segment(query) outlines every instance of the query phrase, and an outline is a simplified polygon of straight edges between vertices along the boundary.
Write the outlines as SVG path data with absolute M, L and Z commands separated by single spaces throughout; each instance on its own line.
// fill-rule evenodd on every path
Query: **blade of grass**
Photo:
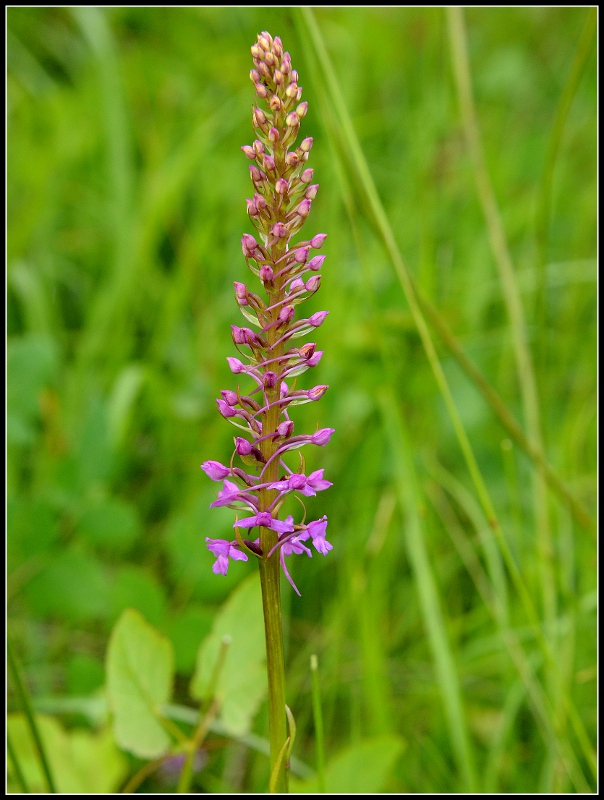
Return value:
M 7 730 L 6 738 L 8 754 L 12 764 L 15 773 L 15 777 L 23 792 L 24 793 L 31 793 L 23 771 L 20 764 L 19 759 L 14 748 L 13 748 L 10 735 Z
M 527 335 L 525 318 L 515 272 L 503 223 L 490 178 L 483 147 L 477 113 L 474 102 L 465 23 L 462 8 L 448 6 L 447 13 L 452 60 L 464 131 L 471 160 L 478 194 L 486 224 L 492 253 L 497 267 L 507 310 L 528 438 L 539 450 L 543 450 L 538 391 Z M 538 467 L 533 477 L 533 500 L 537 534 L 537 553 L 539 566 L 543 612 L 548 628 L 548 635 L 552 637 L 556 614 L 557 600 L 554 570 L 554 560 L 549 518 L 547 490 L 542 468 Z
M 316 654 L 310 656 L 310 665 L 312 681 L 312 696 L 316 750 L 316 758 L 318 789 L 320 793 L 325 793 L 325 770 L 324 739 L 323 722 L 321 701 L 320 688 L 318 674 L 318 660 Z
M 452 746 L 463 782 L 464 792 L 477 792 L 477 781 L 472 748 L 468 734 L 458 673 L 446 631 L 439 593 L 430 562 L 426 545 L 424 529 L 419 512 L 420 496 L 408 436 L 394 396 L 390 389 L 383 389 L 378 398 L 384 422 L 391 432 L 390 441 L 395 470 L 395 481 L 400 508 L 405 516 L 404 531 L 406 547 L 416 583 L 424 622 L 428 636 L 447 719 Z
M 542 631 L 531 594 L 527 588 L 496 515 L 491 498 L 477 463 L 424 318 L 413 290 L 411 279 L 398 248 L 389 222 L 380 200 L 342 95 L 340 87 L 323 39 L 311 8 L 302 8 L 295 16 L 296 21 L 300 19 L 301 39 L 313 43 L 333 109 L 337 115 L 340 132 L 352 159 L 354 170 L 362 185 L 366 200 L 401 283 L 425 351 L 442 395 L 461 449 L 486 517 L 495 534 L 507 567 L 516 586 L 521 602 L 549 668 L 559 685 L 561 679 L 552 650 Z M 595 777 L 597 773 L 595 755 L 581 719 L 571 698 L 564 694 L 563 700 L 569 714 L 577 739 Z M 309 67 L 316 75 L 318 71 L 309 57 Z M 322 80 L 315 79 L 321 94 Z M 324 104 L 325 117 L 329 117 L 328 107 Z
M 10 671 L 14 682 L 15 689 L 18 695 L 29 726 L 34 744 L 50 793 L 56 793 L 56 789 L 55 784 L 46 753 L 35 718 L 30 697 L 21 673 L 17 657 L 10 636 L 7 636 L 7 651 Z
M 527 695 L 534 715 L 544 740 L 550 751 L 557 753 L 569 777 L 578 791 L 587 793 L 591 791 L 568 740 L 565 736 L 554 728 L 555 716 L 552 708 L 535 674 L 535 669 L 530 659 L 526 654 L 517 634 L 509 625 L 504 616 L 502 607 L 496 591 L 484 571 L 472 544 L 460 524 L 439 483 L 440 474 L 433 485 L 428 484 L 427 492 L 466 569 L 470 575 L 485 605 L 498 625 L 502 640 L 518 673 Z

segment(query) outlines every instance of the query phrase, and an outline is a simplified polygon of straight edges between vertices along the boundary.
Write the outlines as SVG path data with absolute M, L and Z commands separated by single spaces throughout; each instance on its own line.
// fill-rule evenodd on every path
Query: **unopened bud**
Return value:
M 272 95 L 269 102 L 269 106 L 274 113 L 280 110 L 282 106 L 282 102 L 277 95 Z
M 270 265 L 265 264 L 260 267 L 259 274 L 260 280 L 264 283 L 271 283 L 274 277 L 274 272 Z
M 266 63 L 269 67 L 274 65 L 277 62 L 273 53 L 269 51 L 265 55 L 264 59 Z
M 313 257 L 308 263 L 308 268 L 314 271 L 318 271 L 321 267 L 326 257 L 325 255 L 319 255 Z
M 274 78 L 275 84 L 280 85 L 282 85 L 284 81 L 284 77 L 283 72 L 277 69 L 276 69 L 274 73 Z
M 300 120 L 295 112 L 290 112 L 286 117 L 285 122 L 288 127 L 296 127 L 300 124 Z
M 320 275 L 314 275 L 309 278 L 310 279 L 306 282 L 305 289 L 310 292 L 315 292 L 319 289 L 320 285 L 321 277 Z
M 255 84 L 255 86 L 256 92 L 259 97 L 263 99 L 266 99 L 268 95 L 268 90 L 265 85 L 259 82 Z
M 257 155 L 263 155 L 265 151 L 265 147 L 262 141 L 258 140 L 255 140 L 252 146 L 254 150 Z
M 232 357 L 227 357 L 227 361 L 231 370 L 235 374 L 239 374 L 245 371 L 245 367 L 243 363 L 239 359 Z
M 267 123 L 267 119 L 265 114 L 262 110 L 258 108 L 253 108 L 253 120 L 256 127 L 261 127 Z
M 263 376 L 263 380 L 264 388 L 271 389 L 275 387 L 277 382 L 277 375 L 272 371 L 266 371 Z
M 296 278 L 290 285 L 290 294 L 299 291 L 299 290 L 304 288 L 304 282 L 302 278 Z
M 236 450 L 237 454 L 241 456 L 245 456 L 249 455 L 252 451 L 252 444 L 246 440 L 241 437 L 237 437 L 235 440 Z
M 315 367 L 320 361 L 323 355 L 323 351 L 316 351 L 307 361 L 307 365 L 310 367 Z
M 279 139 L 279 132 L 276 127 L 272 127 L 269 129 L 268 136 L 269 140 L 273 143 L 277 142 Z
M 275 163 L 273 156 L 269 155 L 264 155 L 263 160 L 263 165 L 265 169 L 269 172 L 273 172 L 276 168 Z
M 221 393 L 222 397 L 226 403 L 230 406 L 235 406 L 238 402 L 238 396 L 236 392 L 229 390 L 222 390 Z
M 290 437 L 293 433 L 294 429 L 294 422 L 290 420 L 286 420 L 278 425 L 277 430 L 278 433 L 281 437 L 286 438 Z
M 265 208 L 267 204 L 265 198 L 261 195 L 255 192 L 254 196 L 254 200 L 258 209 L 261 210 Z
M 304 247 L 298 248 L 295 254 L 294 258 L 295 262 L 300 263 L 306 263 L 310 251 L 310 247 L 306 246 Z
M 262 182 L 266 177 L 259 168 L 255 165 L 250 165 L 249 170 L 250 168 L 250 176 L 252 180 L 255 184 Z
M 324 233 L 320 233 L 315 235 L 312 239 L 310 244 L 313 249 L 319 249 L 323 245 L 328 235 Z
M 309 186 L 305 193 L 305 197 L 310 200 L 313 200 L 316 196 L 318 191 L 319 185 L 320 184 L 314 184 L 310 186 Z
M 244 329 L 237 327 L 239 326 L 232 325 L 232 337 L 235 344 L 245 344 L 245 338 Z
M 299 162 L 299 156 L 294 152 L 288 152 L 285 157 L 285 163 L 291 167 L 295 167 Z
M 300 119 L 304 117 L 306 114 L 308 110 L 308 104 L 305 100 L 305 102 L 299 104 L 296 109 L 295 112 Z
M 297 214 L 301 217 L 307 217 L 310 212 L 311 206 L 311 201 L 305 198 L 299 205 L 297 209 Z
M 313 138 L 311 137 L 306 137 L 300 144 L 300 148 L 302 152 L 307 153 L 311 150 L 313 143 Z
M 328 388 L 328 385 L 320 385 L 314 387 L 308 391 L 308 395 L 309 399 L 315 401 L 319 399 L 324 395 Z
M 250 77 L 251 81 L 255 84 L 259 82 L 260 80 L 260 75 L 258 71 L 254 69 L 253 68 L 250 72 Z
M 279 239 L 287 237 L 287 227 L 281 222 L 276 222 L 271 231 L 271 232 L 275 237 Z
M 292 81 L 296 83 L 298 82 L 298 74 L 296 70 L 292 70 L 291 75 Z
M 316 343 L 307 343 L 299 348 L 298 351 L 299 356 L 305 360 L 307 360 L 312 356 L 315 351 L 316 347 Z
M 322 446 L 326 445 L 329 441 L 333 433 L 335 432 L 334 429 L 328 428 L 324 428 L 326 429 L 321 429 L 311 436 L 311 442 L 316 445 Z
M 312 180 L 314 172 L 315 171 L 311 168 L 307 168 L 307 169 L 303 171 L 300 177 L 301 181 L 306 184 L 309 184 Z
M 221 399 L 216 400 L 218 407 L 220 413 L 223 417 L 228 418 L 236 416 L 237 412 L 232 409 L 225 401 Z
M 264 54 L 261 48 L 257 45 L 253 45 L 250 49 L 251 53 L 254 58 L 258 59 L 263 58 Z
M 275 185 L 275 189 L 277 193 L 282 195 L 286 194 L 289 188 L 288 180 L 281 178 L 276 181 Z
M 244 256 L 248 257 L 252 256 L 258 247 L 258 245 L 255 239 L 252 235 L 248 234 L 244 234 L 242 238 L 242 248 Z
M 258 215 L 258 208 L 255 199 L 251 199 L 247 198 L 246 201 L 247 214 L 254 217 Z
M 293 83 L 290 83 L 286 90 L 286 96 L 291 99 L 295 98 L 297 94 L 297 90 L 298 90 L 297 84 Z
M 322 324 L 329 312 L 327 311 L 319 311 L 312 315 L 308 320 L 309 324 L 314 327 L 318 327 Z
M 262 47 L 264 51 L 269 51 L 271 46 L 269 38 L 266 34 L 266 32 L 262 32 L 264 33 L 258 38 L 258 42 L 261 47 Z
M 255 151 L 254 150 L 251 146 L 247 145 L 241 147 L 242 150 L 248 159 L 255 159 L 256 155 Z
M 281 324 L 286 324 L 290 322 L 294 315 L 295 311 L 294 307 L 290 305 L 286 305 L 280 310 L 278 318 Z
M 248 303 L 247 297 L 248 291 L 246 285 L 242 283 L 236 281 L 234 282 L 235 290 L 236 297 L 239 305 L 247 305 Z

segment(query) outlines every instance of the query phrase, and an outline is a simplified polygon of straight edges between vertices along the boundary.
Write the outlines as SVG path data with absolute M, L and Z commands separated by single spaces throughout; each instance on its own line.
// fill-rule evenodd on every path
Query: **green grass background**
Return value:
M 327 756 L 373 736 L 397 733 L 407 745 L 383 788 L 395 792 L 546 792 L 596 788 L 588 757 L 596 733 L 596 550 L 594 534 L 580 526 L 555 493 L 534 500 L 534 468 L 433 331 L 438 356 L 519 575 L 515 579 L 489 527 L 407 301 L 369 204 L 364 183 L 310 30 L 297 10 L 274 8 L 72 10 L 12 7 L 8 11 L 8 622 L 34 698 L 92 695 L 104 683 L 103 660 L 110 628 L 125 607 L 134 607 L 174 641 L 179 676 L 176 693 L 183 704 L 196 651 L 222 601 L 254 565 L 233 564 L 227 577 L 214 576 L 203 538 L 227 535 L 233 512 L 207 509 L 216 489 L 198 467 L 206 458 L 229 462 L 233 431 L 217 413 L 214 397 L 234 385 L 225 357 L 234 353 L 229 325 L 239 324 L 232 281 L 252 282 L 241 255 L 240 236 L 251 229 L 243 202 L 250 191 L 247 162 L 239 147 L 251 141 L 250 46 L 262 28 L 283 38 L 310 106 L 302 132 L 315 138 L 310 163 L 321 188 L 306 228 L 328 233 L 322 287 L 309 310 L 330 309 L 316 339 L 326 355 L 312 378 L 331 387 L 325 397 L 296 414 L 296 429 L 336 428 L 330 446 L 307 453 L 309 470 L 323 467 L 334 488 L 308 502 L 309 514 L 328 514 L 333 553 L 292 565 L 302 599 L 285 589 L 288 696 L 298 724 L 297 755 L 315 764 L 309 655 L 319 654 Z M 487 165 L 513 262 L 535 373 L 545 452 L 553 468 L 593 516 L 596 498 L 596 55 L 592 46 L 563 115 L 559 116 L 589 13 L 588 8 L 484 9 L 465 12 L 472 80 Z M 524 427 L 522 396 L 508 314 L 464 136 L 445 12 L 439 9 L 318 9 L 316 19 L 335 69 L 345 104 L 402 257 L 423 292 Z M 229 745 L 213 749 L 197 790 L 265 791 L 267 758 Z M 536 520 L 540 514 L 549 534 L 539 539 Z M 265 711 L 255 729 L 266 735 Z M 167 790 L 148 780 L 147 791 Z

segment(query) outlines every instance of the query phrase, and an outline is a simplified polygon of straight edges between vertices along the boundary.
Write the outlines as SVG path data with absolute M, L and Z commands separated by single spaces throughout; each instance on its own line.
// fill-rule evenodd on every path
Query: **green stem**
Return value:
M 310 664 L 312 680 L 312 696 L 316 746 L 317 769 L 318 789 L 320 793 L 326 793 L 325 778 L 324 735 L 322 711 L 319 680 L 318 675 L 318 661 L 317 657 L 314 653 L 310 658 Z
M 7 639 L 7 648 L 9 665 L 17 693 L 20 699 L 31 733 L 34 743 L 50 793 L 56 793 L 55 785 L 35 718 L 33 712 L 32 706 L 28 691 L 22 678 L 16 655 L 13 648 L 10 636 Z

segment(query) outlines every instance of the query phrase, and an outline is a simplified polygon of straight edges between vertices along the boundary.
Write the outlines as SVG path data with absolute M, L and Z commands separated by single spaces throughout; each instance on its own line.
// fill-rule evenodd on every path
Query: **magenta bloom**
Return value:
M 248 561 L 248 556 L 240 550 L 239 544 L 220 539 L 212 539 L 206 536 L 207 547 L 216 557 L 216 561 L 213 566 L 213 573 L 226 575 L 228 570 L 229 563 L 228 558 L 240 561 Z
M 311 182 L 315 175 L 307 163 L 313 143 L 312 137 L 300 138 L 300 128 L 308 108 L 290 58 L 279 39 L 263 31 L 251 49 L 253 68 L 250 73 L 256 94 L 252 114 L 254 141 L 243 148 L 253 186 L 247 205 L 250 226 L 256 234 L 244 233 L 240 243 L 247 267 L 258 282 L 256 289 L 241 281 L 234 281 L 235 301 L 246 321 L 245 326 L 231 325 L 231 335 L 237 354 L 227 358 L 230 370 L 242 383 L 221 391 L 216 403 L 221 416 L 238 429 L 234 438 L 234 451 L 228 467 L 217 461 L 207 461 L 201 466 L 210 479 L 223 483 L 212 506 L 248 510 L 246 516 L 233 524 L 239 530 L 259 528 L 259 538 L 254 543 L 244 539 L 245 553 L 236 541 L 205 539 L 216 560 L 214 573 L 226 574 L 230 560 L 248 560 L 249 552 L 266 561 L 277 556 L 290 585 L 299 593 L 286 567 L 286 557 L 312 553 L 309 544 L 325 556 L 333 546 L 326 539 L 327 516 L 308 524 L 295 523 L 292 515 L 280 521 L 279 511 L 288 494 L 295 492 L 298 500 L 316 495 L 332 485 L 321 468 L 304 475 L 295 452 L 305 445 L 326 446 L 335 430 L 327 427 L 310 434 L 295 433 L 290 413 L 297 404 L 319 401 L 329 387 L 323 384 L 305 386 L 300 376 L 319 365 L 323 355 L 315 343 L 300 343 L 300 337 L 312 334 L 325 323 L 329 311 L 299 314 L 299 305 L 320 290 L 325 255 L 317 253 L 327 238 L 325 233 L 300 234 L 310 216 L 319 185 Z M 270 569 L 278 570 L 278 564 L 271 561 Z

